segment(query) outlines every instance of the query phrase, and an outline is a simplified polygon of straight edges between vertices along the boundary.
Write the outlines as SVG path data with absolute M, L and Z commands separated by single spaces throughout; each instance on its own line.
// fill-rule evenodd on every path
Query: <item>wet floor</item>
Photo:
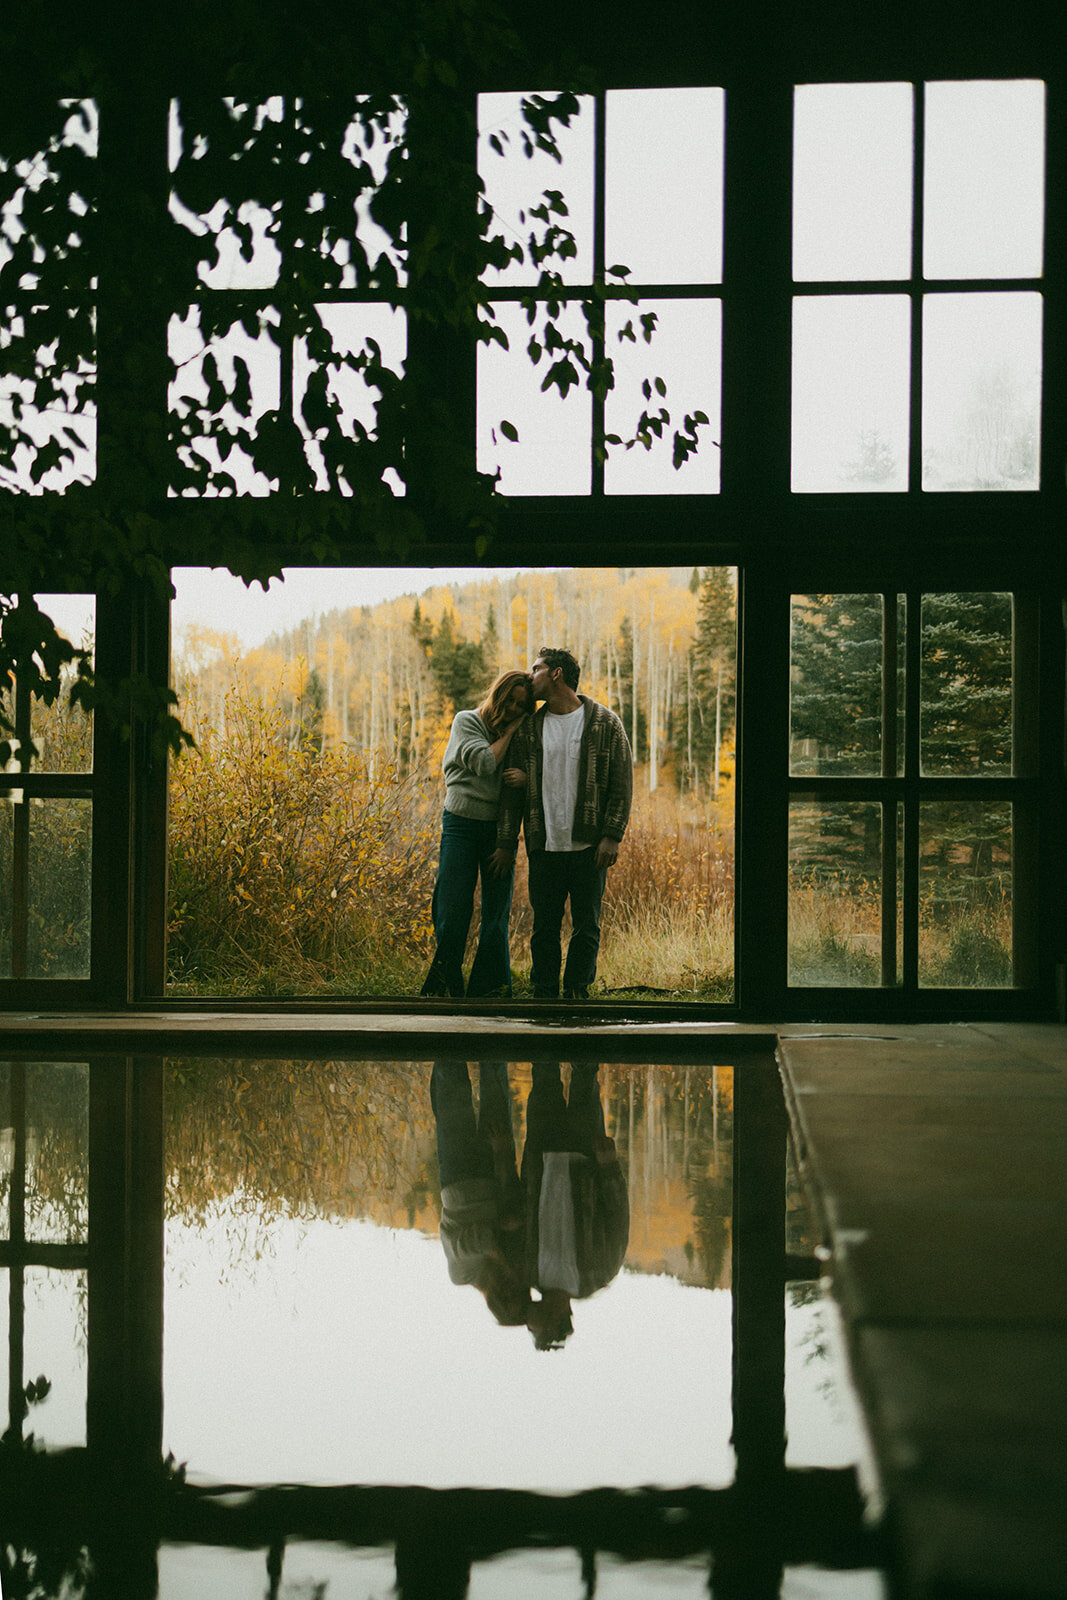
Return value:
M 0 1565 L 4 1596 L 286 1597 L 684 1595 L 882 1596 L 856 1468 L 864 1442 L 838 1347 L 833 1309 L 819 1289 L 810 1222 L 789 1159 L 774 1066 L 563 1062 L 170 1060 L 0 1063 L 0 1322 L 9 1354 L 8 1428 L 0 1458 Z

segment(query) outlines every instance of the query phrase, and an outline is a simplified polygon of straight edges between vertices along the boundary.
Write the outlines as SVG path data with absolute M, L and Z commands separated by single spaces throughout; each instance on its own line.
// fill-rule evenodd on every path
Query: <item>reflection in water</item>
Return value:
M 441 1186 L 440 1236 L 452 1282 L 477 1287 L 498 1324 L 528 1326 L 538 1350 L 559 1349 L 574 1330 L 570 1303 L 605 1287 L 621 1269 L 629 1237 L 629 1199 L 614 1142 L 606 1133 L 595 1064 L 577 1063 L 565 1093 L 560 1063 L 533 1063 L 520 1177 L 517 1167 L 506 1062 L 479 1064 L 479 1109 L 476 1117 L 467 1063 L 445 1059 L 434 1064 L 431 1079 Z
M 536 1567 L 578 1547 L 585 1592 L 638 1592 L 608 1553 L 651 1558 L 645 1575 L 706 1585 L 713 1551 L 716 1595 L 789 1595 L 788 1556 L 858 1565 L 871 1554 L 860 1524 L 849 1429 L 834 1419 L 836 1374 L 813 1286 L 784 1284 L 781 1247 L 801 1266 L 811 1246 L 794 1177 L 786 1183 L 784 1117 L 773 1068 L 451 1060 L 430 1063 L 230 1060 L 0 1066 L 0 1270 L 9 1348 L 9 1425 L 0 1458 L 0 1572 L 4 1595 L 174 1597 L 248 1594 L 487 1595 L 536 1592 Z M 791 1472 L 825 1468 L 826 1519 L 814 1533 L 812 1486 L 794 1496 Z M 775 1509 L 773 1528 L 745 1534 L 756 1498 Z M 787 1468 L 783 1390 L 791 1423 Z

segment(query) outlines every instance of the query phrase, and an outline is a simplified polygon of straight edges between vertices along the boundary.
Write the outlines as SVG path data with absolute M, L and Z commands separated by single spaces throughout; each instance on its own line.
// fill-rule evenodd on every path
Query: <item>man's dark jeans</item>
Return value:
M 533 912 L 531 947 L 533 988 L 535 997 L 554 998 L 558 996 L 562 957 L 561 928 L 566 903 L 570 901 L 572 929 L 563 976 L 564 996 L 584 997 L 595 977 L 600 938 L 600 910 L 608 869 L 597 866 L 595 846 L 575 852 L 534 851 L 529 854 L 529 896 Z

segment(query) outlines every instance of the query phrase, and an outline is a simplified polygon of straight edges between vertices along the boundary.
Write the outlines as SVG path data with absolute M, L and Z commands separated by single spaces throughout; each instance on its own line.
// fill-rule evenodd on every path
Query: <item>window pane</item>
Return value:
M 924 274 L 927 278 L 1034 277 L 1041 275 L 1043 250 L 1045 85 L 1038 81 L 930 82 L 925 91 L 924 206 Z
M 1007 802 L 945 802 L 921 804 L 919 827 L 920 875 L 919 982 L 922 987 L 994 988 L 1011 986 L 1013 979 L 1012 934 L 1012 805 Z
M 923 429 L 923 488 L 927 490 L 1031 490 L 1039 488 L 1042 298 L 1036 293 L 975 294 L 926 296 L 924 300 Z
M 630 281 L 650 283 L 721 282 L 722 266 L 723 150 L 724 92 L 716 88 L 612 90 L 606 96 L 606 266 L 622 265 L 630 268 Z
M 89 799 L 30 800 L 27 977 L 82 978 L 89 976 L 90 956 L 92 803 Z
M 38 495 L 47 492 L 64 492 L 73 484 L 89 485 L 96 477 L 96 322 L 93 307 L 71 304 L 68 289 L 59 305 L 29 304 L 0 307 L 0 429 L 5 439 L 0 465 L 0 491 Z
M 1013 627 L 1011 594 L 995 593 L 952 593 L 922 596 L 921 765 L 924 774 L 1008 776 L 1012 773 L 1012 683 Z
M 551 123 L 561 160 L 539 147 L 520 110 L 524 99 L 552 104 L 557 97 L 512 92 L 483 94 L 478 99 L 479 133 L 479 172 L 484 184 L 484 202 L 492 213 L 488 237 L 499 236 L 503 247 L 518 247 L 521 257 L 502 268 L 488 268 L 483 276 L 488 285 L 536 285 L 543 270 L 559 273 L 565 284 L 588 283 L 592 278 L 594 134 L 594 102 L 590 96 L 576 97 L 577 110 L 567 126 Z M 547 218 L 533 214 L 546 206 Z M 558 253 L 573 249 L 573 255 Z
M 249 197 L 252 188 L 263 185 L 263 167 L 278 164 L 283 140 L 284 100 L 276 95 L 261 104 L 236 102 L 232 97 L 199 107 L 189 100 L 170 102 L 169 164 L 176 181 L 169 200 L 170 215 L 178 225 L 203 241 L 203 256 L 196 271 L 201 282 L 214 289 L 270 289 L 278 282 L 282 256 L 277 244 L 282 208 L 280 197 L 264 204 Z
M 814 594 L 791 597 L 790 768 L 791 775 L 881 775 L 882 766 L 882 708 L 883 600 L 879 594 L 840 595 Z
M 169 132 L 169 164 L 175 179 L 168 206 L 173 222 L 201 241 L 197 277 L 208 288 L 226 290 L 272 289 L 283 272 L 283 228 L 286 270 L 305 283 L 333 289 L 386 288 L 404 280 L 404 227 L 400 218 L 394 223 L 395 238 L 371 217 L 372 206 L 406 130 L 404 108 L 396 95 L 286 99 L 274 96 L 259 104 L 231 99 L 171 101 Z M 396 162 L 389 210 L 395 214 Z
M 615 363 L 615 386 L 606 399 L 605 431 L 621 438 L 624 444 L 609 445 L 605 471 L 605 491 L 619 494 L 718 493 L 720 481 L 721 303 L 717 300 L 686 300 L 674 301 L 642 301 L 636 306 L 618 302 L 608 303 L 606 317 L 606 350 Z M 650 450 L 638 442 L 626 450 L 643 412 L 656 419 L 665 410 L 669 416 L 661 437 L 653 438 Z M 697 449 L 674 466 L 676 433 L 697 439 Z M 652 313 L 657 319 L 650 343 L 645 341 L 640 319 Z M 641 384 L 662 378 L 667 393 L 661 397 L 653 384 L 650 397 L 644 397 Z M 702 411 L 709 421 L 687 430 L 684 418 Z
M 31 736 L 38 750 L 33 770 L 45 773 L 91 772 L 93 767 L 93 716 L 70 706 L 70 688 L 75 676 L 72 668 L 65 676 L 64 690 L 54 705 L 47 706 L 35 699 L 31 705 Z M 96 610 L 95 597 L 88 595 L 39 594 L 35 597 L 40 607 L 72 645 L 92 651 L 95 643 Z
M 531 327 L 521 306 L 505 302 L 494 305 L 495 319 L 509 339 L 508 351 L 495 344 L 478 346 L 478 470 L 487 473 L 501 472 L 499 487 L 504 494 L 575 495 L 591 492 L 592 421 L 591 398 L 582 369 L 572 362 L 577 380 L 563 398 L 555 387 L 543 392 L 546 373 L 555 361 L 571 359 L 563 352 L 543 353 L 535 366 L 526 351 L 532 336 L 544 341 L 540 322 Z M 578 307 L 565 307 L 557 325 L 564 340 L 574 339 L 588 352 L 585 322 Z M 509 440 L 500 427 L 505 419 L 518 431 L 518 442 Z
M 798 87 L 795 92 L 793 239 L 793 276 L 796 281 L 849 281 L 908 278 L 911 259 L 913 91 L 907 83 L 871 84 L 823 84 Z
M 390 388 L 387 373 L 402 376 L 406 353 L 406 319 L 403 311 L 380 303 L 316 305 L 324 330 L 323 348 L 310 360 L 307 339 L 297 340 L 294 347 L 293 409 L 318 490 L 333 489 L 345 496 L 353 494 L 358 471 L 367 470 L 357 458 L 366 440 L 380 437 L 377 410 L 384 386 Z M 388 465 L 380 476 L 397 494 L 405 491 L 396 466 Z M 385 368 L 381 383 L 375 382 L 375 367 Z M 398 436 L 396 456 L 399 465 L 400 452 Z
M 0 978 L 13 976 L 12 924 L 14 912 L 13 887 L 13 861 L 15 805 L 23 801 L 22 791 L 0 791 Z
M 280 352 L 277 342 L 278 314 L 273 308 L 257 313 L 258 331 L 253 339 L 239 320 L 215 330 L 210 327 L 210 313 L 202 320 L 201 308 L 193 305 L 184 318 L 171 317 L 167 347 L 177 370 L 168 393 L 171 427 L 176 452 L 172 492 L 183 495 L 267 495 L 278 485 L 255 467 L 249 445 L 266 412 L 279 410 L 281 389 Z
M 793 306 L 792 482 L 794 492 L 837 492 L 904 491 L 907 487 L 909 392 L 909 303 L 905 296 L 864 296 L 795 298 Z
M 879 804 L 858 802 L 794 801 L 789 806 L 788 977 L 791 986 L 876 987 L 882 982 L 881 874 L 882 870 L 882 809 Z
M 87 1243 L 88 1234 L 89 1067 L 83 1063 L 35 1063 L 26 1066 L 26 1236 L 29 1240 L 60 1244 Z

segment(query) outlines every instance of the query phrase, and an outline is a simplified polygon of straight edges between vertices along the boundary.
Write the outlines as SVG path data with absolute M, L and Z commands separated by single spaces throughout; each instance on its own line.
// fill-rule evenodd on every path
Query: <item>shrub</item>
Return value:
M 226 736 L 204 732 L 197 750 L 176 763 L 171 785 L 169 958 L 172 981 L 204 991 L 219 984 L 264 993 L 297 992 L 337 980 L 376 987 L 398 963 L 428 961 L 434 836 L 416 779 L 402 779 L 390 768 L 371 776 L 364 760 L 350 748 L 286 749 L 281 710 L 237 687 L 226 697 Z

